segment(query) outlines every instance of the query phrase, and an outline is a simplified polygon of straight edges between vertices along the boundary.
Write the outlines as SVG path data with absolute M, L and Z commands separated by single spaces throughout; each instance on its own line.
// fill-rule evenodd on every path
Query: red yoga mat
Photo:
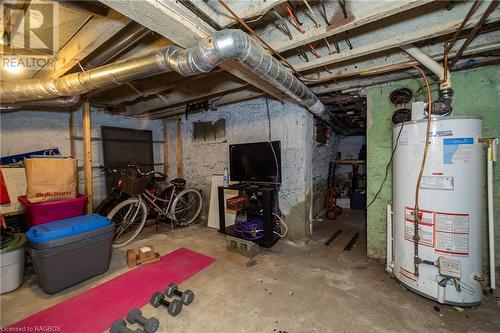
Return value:
M 179 284 L 213 263 L 215 259 L 185 248 L 180 248 L 163 256 L 161 262 L 140 266 L 109 281 L 103 283 L 70 299 L 34 314 L 8 327 L 11 328 L 19 328 L 18 332 L 34 332 L 38 331 L 43 332 L 88 333 L 100 333 L 108 329 L 114 320 L 126 317 L 129 310 L 134 307 L 139 308 L 148 303 L 153 292 L 162 291 L 168 283 L 173 282 Z

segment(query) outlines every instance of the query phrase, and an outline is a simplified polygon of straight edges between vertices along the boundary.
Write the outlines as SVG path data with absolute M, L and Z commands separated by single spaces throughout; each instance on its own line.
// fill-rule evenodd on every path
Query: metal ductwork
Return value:
M 2 82 L 2 89 L 0 93 L 0 100 L 4 103 L 15 103 L 21 101 L 25 101 L 49 99 L 66 96 L 74 96 L 84 94 L 96 89 L 115 84 L 122 84 L 128 81 L 146 77 L 173 70 L 185 76 L 189 76 L 208 72 L 225 61 L 232 60 L 238 61 L 254 73 L 288 95 L 315 114 L 323 118 L 325 106 L 310 89 L 299 80 L 284 66 L 267 52 L 254 40 L 248 35 L 240 30 L 229 29 L 216 32 L 210 37 L 203 40 L 197 45 L 188 49 L 183 49 L 176 46 L 168 46 L 152 54 L 139 58 L 117 62 L 78 73 L 69 74 L 60 78 L 47 80 L 27 80 L 8 82 Z
M 103 65 L 116 58 L 126 50 L 137 43 L 150 33 L 148 29 L 141 25 L 135 22 L 132 22 L 119 32 L 118 36 L 111 41 L 106 43 L 95 52 L 91 55 L 91 59 L 82 63 L 85 68 L 92 68 Z
M 35 101 L 31 101 L 21 102 L 10 104 L 4 104 L 0 105 L 0 111 L 5 111 L 28 110 L 55 110 L 66 109 L 71 107 L 77 104 L 80 100 L 80 96 L 74 96 L 70 97 L 64 97 L 52 99 Z

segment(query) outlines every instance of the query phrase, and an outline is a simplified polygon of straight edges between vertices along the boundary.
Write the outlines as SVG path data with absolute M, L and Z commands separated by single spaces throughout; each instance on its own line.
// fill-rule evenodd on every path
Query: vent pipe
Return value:
M 182 49 L 176 46 L 169 46 L 161 49 L 155 53 L 131 60 L 120 61 L 85 71 L 66 75 L 60 78 L 43 80 L 35 79 L 8 82 L 4 80 L 0 94 L 0 100 L 4 103 L 15 103 L 21 101 L 41 100 L 67 96 L 74 96 L 87 93 L 95 89 L 104 87 L 114 84 L 122 84 L 128 81 L 146 77 L 173 70 L 185 76 L 189 76 L 208 72 L 225 61 L 233 60 L 238 61 L 254 73 L 280 90 L 321 118 L 327 119 L 323 104 L 312 91 L 299 80 L 284 66 L 267 52 L 254 40 L 248 35 L 240 30 L 229 29 L 215 32 L 212 36 L 200 41 L 198 45 L 188 49 Z

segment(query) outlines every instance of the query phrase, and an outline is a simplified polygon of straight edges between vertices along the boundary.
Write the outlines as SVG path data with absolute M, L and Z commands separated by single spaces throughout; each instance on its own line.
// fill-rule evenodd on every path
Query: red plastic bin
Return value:
M 18 197 L 18 201 L 24 206 L 24 211 L 26 223 L 28 227 L 69 218 L 77 216 L 83 215 L 87 199 L 86 195 L 79 195 L 75 198 L 71 199 L 34 203 L 30 203 L 25 196 Z

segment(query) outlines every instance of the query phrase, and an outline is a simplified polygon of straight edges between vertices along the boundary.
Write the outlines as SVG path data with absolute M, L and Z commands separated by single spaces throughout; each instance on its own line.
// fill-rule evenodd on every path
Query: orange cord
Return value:
M 294 14 L 292 10 L 292 9 L 288 3 L 284 3 L 283 5 L 287 11 L 292 21 L 292 22 L 296 28 L 301 34 L 305 34 L 305 30 L 301 27 Z
M 254 30 L 242 19 L 222 0 L 217 0 L 243 27 L 260 41 L 272 54 L 276 55 L 279 59 L 283 61 L 288 68 L 295 74 L 300 77 L 304 79 L 312 82 L 317 81 L 322 81 L 317 79 L 307 77 L 299 73 L 282 55 L 275 50 L 257 34 L 255 30 Z

